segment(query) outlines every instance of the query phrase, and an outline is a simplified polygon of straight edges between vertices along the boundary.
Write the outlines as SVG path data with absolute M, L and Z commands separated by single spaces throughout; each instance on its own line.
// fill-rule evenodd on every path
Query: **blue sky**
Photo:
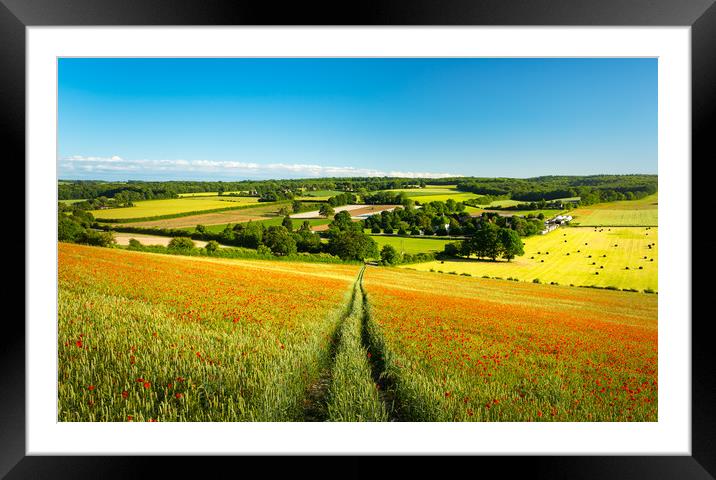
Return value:
M 335 176 L 396 175 L 435 177 L 450 175 L 528 177 L 548 174 L 657 173 L 657 59 L 349 59 L 71 59 L 58 60 L 58 175 L 62 179 L 153 180 L 225 180 Z

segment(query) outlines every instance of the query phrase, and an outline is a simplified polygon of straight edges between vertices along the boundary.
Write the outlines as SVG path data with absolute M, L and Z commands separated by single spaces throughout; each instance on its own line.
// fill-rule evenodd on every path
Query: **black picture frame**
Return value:
M 25 159 L 25 28 L 30 26 L 189 25 L 432 25 L 458 26 L 462 25 L 691 26 L 692 56 L 692 152 L 691 167 L 712 157 L 710 124 L 716 110 L 716 7 L 713 0 L 530 0 L 451 1 L 419 0 L 320 4 L 295 2 L 279 7 L 270 2 L 239 1 L 163 0 L 122 1 L 102 0 L 0 0 L 0 127 L 8 160 Z M 716 371 L 711 338 L 708 334 L 710 315 L 692 317 L 692 456 L 561 456 L 505 458 L 501 457 L 472 457 L 462 459 L 470 462 L 471 473 L 494 466 L 510 475 L 556 478 L 716 478 Z M 186 473 L 186 459 L 169 457 L 160 458 L 25 456 L 25 331 L 17 316 L 6 315 L 1 354 L 4 375 L 0 379 L 0 475 L 9 478 L 122 478 L 146 474 L 148 466 L 165 477 Z M 375 460 L 364 457 L 334 458 L 346 476 L 375 476 Z M 292 458 L 290 462 L 262 459 L 261 465 L 270 465 L 272 474 L 293 472 L 305 459 Z M 211 470 L 234 466 L 247 460 L 225 457 L 212 460 Z M 425 472 L 429 471 L 424 458 L 411 457 L 400 463 Z M 316 459 L 307 459 L 306 466 L 316 474 Z M 444 469 L 447 463 L 434 462 L 430 467 Z M 322 462 L 321 470 L 336 470 Z M 25 264 L 31 252 L 25 251 Z

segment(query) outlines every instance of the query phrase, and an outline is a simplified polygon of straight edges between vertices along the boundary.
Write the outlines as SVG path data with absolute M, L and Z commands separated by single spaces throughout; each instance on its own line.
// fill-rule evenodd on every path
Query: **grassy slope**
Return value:
M 358 270 L 357 266 L 204 259 L 140 253 L 59 243 L 58 347 L 59 351 L 59 421 L 126 421 L 131 416 L 134 421 L 286 421 L 302 419 L 304 393 L 328 360 L 329 342 Z
M 401 417 L 415 421 L 656 421 L 658 396 L 657 367 L 657 296 L 460 277 L 384 268 L 368 268 L 365 275 L 367 297 L 370 305 L 369 330 L 385 361 L 387 377 L 394 386 Z
M 398 252 L 411 254 L 423 252 L 436 252 L 443 251 L 445 244 L 455 241 L 454 239 L 428 238 L 391 236 L 385 235 L 370 235 L 378 244 L 379 249 L 386 245 L 392 245 Z
M 570 213 L 574 218 L 574 223 L 583 226 L 658 226 L 658 193 L 638 200 L 613 202 L 593 205 L 578 208 Z

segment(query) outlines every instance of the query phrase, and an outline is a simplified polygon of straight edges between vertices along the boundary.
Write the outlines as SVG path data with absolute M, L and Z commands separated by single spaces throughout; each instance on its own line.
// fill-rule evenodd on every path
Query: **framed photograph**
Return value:
M 138 457 L 162 456 L 151 467 L 181 473 L 172 456 L 352 455 L 355 469 L 370 469 L 369 456 L 463 456 L 500 465 L 502 455 L 523 457 L 514 467 L 532 475 L 625 478 L 677 477 L 714 478 L 714 370 L 706 321 L 692 314 L 692 158 L 707 155 L 707 120 L 713 116 L 716 10 L 711 1 L 653 2 L 648 6 L 539 1 L 518 9 L 506 2 L 372 6 L 346 18 L 323 11 L 271 11 L 252 5 L 144 4 L 141 10 L 102 1 L 1 1 L 4 122 L 14 158 L 25 158 L 25 328 L 7 337 L 0 471 L 9 478 L 36 476 L 125 476 Z

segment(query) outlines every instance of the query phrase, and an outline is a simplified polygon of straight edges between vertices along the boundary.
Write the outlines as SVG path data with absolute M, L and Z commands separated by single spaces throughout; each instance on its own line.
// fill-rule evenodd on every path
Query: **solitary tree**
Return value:
M 335 214 L 335 210 L 331 206 L 326 203 L 324 204 L 323 204 L 319 210 L 319 215 L 323 216 L 327 218 L 334 215 Z
M 502 228 L 499 233 L 499 239 L 501 244 L 502 256 L 510 261 L 516 256 L 525 254 L 524 253 L 523 243 L 518 233 L 512 229 Z
M 191 238 L 185 237 L 175 237 L 169 242 L 168 247 L 170 250 L 181 251 L 188 251 L 194 248 L 195 245 Z
M 385 264 L 392 265 L 400 263 L 401 259 L 400 253 L 391 245 L 386 244 L 382 248 L 380 253 L 381 261 Z
M 342 231 L 345 230 L 352 229 L 353 224 L 350 213 L 346 211 L 342 211 L 334 215 L 334 218 L 329 227 L 335 227 Z
M 206 244 L 205 248 L 207 252 L 207 253 L 211 254 L 218 250 L 219 246 L 218 242 L 214 241 L 216 240 L 211 240 Z
M 131 250 L 142 250 L 143 248 L 142 244 L 137 240 L 133 238 L 129 238 L 128 249 Z
M 274 255 L 288 255 L 295 254 L 297 251 L 296 241 L 287 229 L 283 226 L 271 226 L 268 230 L 264 238 L 265 245 L 269 247 Z
M 360 231 L 352 230 L 336 231 L 329 241 L 328 248 L 329 252 L 340 257 L 342 260 L 361 260 L 369 258 L 377 258 L 379 254 L 376 242 L 369 236 Z
M 457 241 L 459 242 L 454 242 L 448 243 L 444 245 L 444 253 L 447 255 L 454 256 L 458 256 L 461 252 L 463 242 Z

